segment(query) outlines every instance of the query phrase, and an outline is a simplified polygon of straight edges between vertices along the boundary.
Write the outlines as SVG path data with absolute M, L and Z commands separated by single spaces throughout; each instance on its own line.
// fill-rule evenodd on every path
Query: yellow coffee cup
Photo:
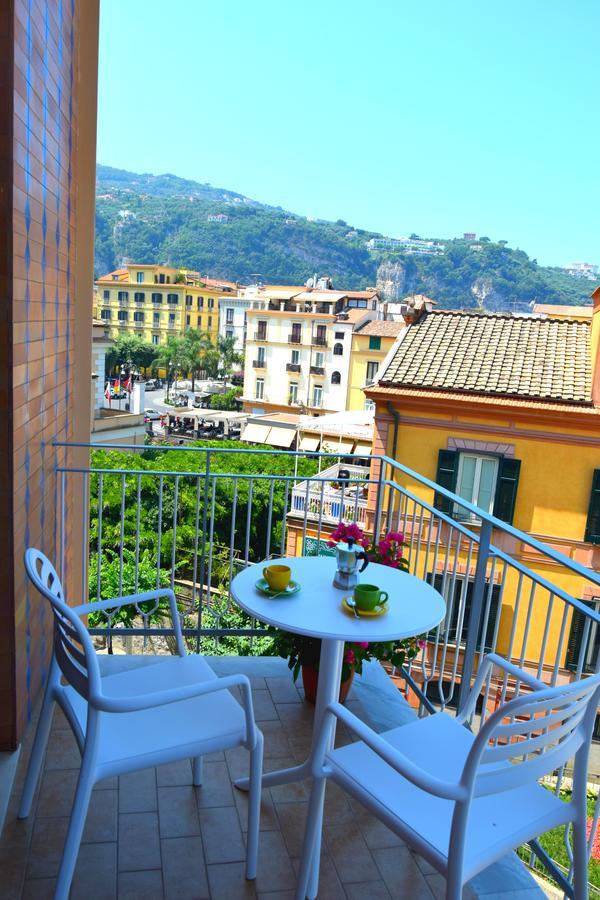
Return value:
M 288 566 L 276 564 L 264 568 L 263 573 L 264 577 L 272 590 L 279 591 L 284 591 L 290 582 L 291 576 L 291 570 Z

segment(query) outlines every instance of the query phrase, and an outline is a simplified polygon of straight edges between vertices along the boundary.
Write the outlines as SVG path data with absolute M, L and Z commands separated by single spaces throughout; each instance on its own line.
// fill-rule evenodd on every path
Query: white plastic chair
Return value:
M 250 783 L 246 878 L 256 878 L 262 772 L 263 735 L 255 725 L 250 682 L 243 674 L 218 678 L 201 655 L 186 655 L 175 597 L 171 590 L 164 589 L 71 608 L 66 605 L 58 574 L 43 553 L 33 548 L 25 552 L 25 567 L 32 582 L 51 604 L 54 615 L 54 652 L 19 811 L 20 819 L 29 815 L 49 735 L 55 701 L 61 707 L 75 735 L 83 758 L 56 886 L 56 899 L 68 898 L 93 784 L 101 779 L 186 758 L 193 758 L 193 782 L 200 786 L 202 778 L 202 754 L 242 745 L 250 751 Z M 127 604 L 155 600 L 167 596 L 180 657 L 159 657 L 155 663 L 102 677 L 91 638 L 80 617 L 93 612 L 116 609 Z M 227 690 L 236 686 L 242 690 L 242 707 Z
M 332 704 L 325 714 L 315 750 L 313 769 L 314 776 L 296 896 L 297 900 L 317 896 L 312 860 L 318 860 L 318 825 L 327 778 L 334 780 L 447 878 L 446 900 L 460 900 L 464 883 L 510 851 L 556 826 L 573 822 L 574 896 L 578 900 L 587 899 L 586 782 L 589 749 L 599 697 L 600 675 L 552 688 L 492 653 L 484 658 L 462 714 L 456 718 L 442 712 L 378 735 L 340 704 Z M 466 728 L 486 678 L 494 664 L 532 690 L 502 705 L 487 719 L 476 736 Z M 567 804 L 537 782 L 542 776 L 559 768 L 575 756 L 572 800 Z M 361 740 L 332 751 L 332 733 L 338 718 Z

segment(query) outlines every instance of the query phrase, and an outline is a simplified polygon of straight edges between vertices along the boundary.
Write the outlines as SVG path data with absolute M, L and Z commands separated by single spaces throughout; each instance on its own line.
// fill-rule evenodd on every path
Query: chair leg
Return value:
M 319 820 L 325 792 L 326 778 L 314 778 L 310 798 L 305 833 L 301 863 L 297 881 L 296 900 L 305 900 L 311 878 L 315 854 L 320 853 L 320 847 L 315 846 L 319 829 Z M 318 884 L 314 887 L 318 888 Z
M 193 758 L 192 762 L 193 774 L 193 784 L 196 786 L 201 786 L 203 781 L 203 759 L 202 755 L 197 757 Z
M 445 900 L 462 900 L 463 891 L 462 874 L 462 869 L 450 866 L 447 873 L 446 884 L 446 891 Z
M 21 819 L 29 816 L 35 791 L 39 778 L 43 760 L 50 732 L 55 704 L 53 690 L 49 679 L 47 684 L 30 758 L 18 815 Z
M 588 854 L 585 815 L 579 817 L 573 824 L 573 860 L 574 894 L 575 900 L 587 900 L 588 896 Z
M 92 752 L 84 752 L 69 824 L 66 837 L 55 889 L 55 900 L 68 900 L 71 884 L 73 877 L 92 790 L 94 783 L 94 764 Z
M 256 744 L 250 754 L 250 767 L 248 809 L 248 829 L 246 863 L 246 878 L 253 881 L 256 877 L 257 871 L 258 849 L 260 825 L 260 815 L 262 784 L 263 752 L 264 739 L 262 733 L 257 729 L 257 737 Z

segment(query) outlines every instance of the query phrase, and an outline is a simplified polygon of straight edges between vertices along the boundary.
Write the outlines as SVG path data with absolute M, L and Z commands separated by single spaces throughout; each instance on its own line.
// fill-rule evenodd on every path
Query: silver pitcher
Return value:
M 352 591 L 358 582 L 358 575 L 366 570 L 369 560 L 365 550 L 360 547 L 353 538 L 347 538 L 347 541 L 340 541 L 335 547 L 337 563 L 337 570 L 333 581 L 333 585 L 338 588 L 345 590 Z M 359 570 L 358 565 L 361 560 L 364 562 L 362 566 Z

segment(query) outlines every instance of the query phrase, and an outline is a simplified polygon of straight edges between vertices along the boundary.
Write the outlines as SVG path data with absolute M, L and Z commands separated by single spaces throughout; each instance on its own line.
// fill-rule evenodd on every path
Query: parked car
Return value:
M 159 390 L 162 385 L 160 379 L 148 379 L 145 383 L 145 390 L 150 391 Z
M 161 415 L 157 410 L 150 408 L 146 408 L 144 411 L 145 422 L 154 421 L 160 421 Z

